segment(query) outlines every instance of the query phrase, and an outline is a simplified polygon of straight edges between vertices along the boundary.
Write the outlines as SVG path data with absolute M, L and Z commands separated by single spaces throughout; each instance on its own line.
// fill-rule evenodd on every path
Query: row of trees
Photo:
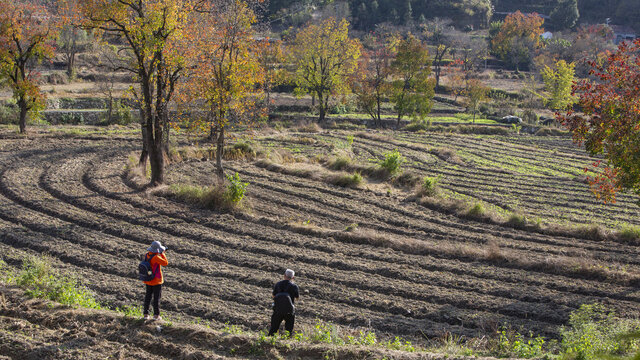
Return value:
M 222 158 L 228 124 L 254 118 L 265 110 L 258 105 L 266 96 L 269 105 L 270 87 L 277 81 L 285 63 L 295 67 L 296 93 L 310 93 L 318 102 L 320 121 L 325 119 L 331 98 L 343 96 L 355 89 L 362 104 L 368 103 L 367 97 L 375 99 L 377 120 L 381 120 L 380 105 L 383 97 L 390 97 L 398 113 L 398 124 L 403 116 L 424 116 L 430 111 L 435 82 L 430 78 L 431 64 L 426 45 L 413 35 L 403 39 L 395 34 L 385 38 L 372 36 L 364 49 L 359 41 L 349 37 L 349 23 L 331 18 L 319 24 L 312 24 L 298 32 L 285 55 L 281 42 L 258 38 L 253 27 L 257 21 L 255 9 L 262 1 L 218 0 L 61 0 L 52 8 L 5 0 L 0 0 L 6 11 L 0 15 L 0 55 L 2 78 L 12 88 L 20 110 L 20 131 L 25 132 L 27 113 L 42 109 L 44 97 L 38 86 L 38 74 L 35 70 L 38 63 L 53 56 L 55 43 L 64 28 L 91 32 L 97 39 L 116 38 L 123 43 L 108 57 L 115 71 L 126 71 L 132 74 L 136 84 L 129 91 L 139 105 L 143 143 L 139 164 L 151 167 L 151 184 L 163 184 L 165 159 L 168 152 L 170 128 L 178 123 L 176 113 L 184 114 L 192 129 L 207 132 L 215 143 L 218 176 L 223 179 Z M 71 61 L 75 53 L 65 48 L 60 48 Z

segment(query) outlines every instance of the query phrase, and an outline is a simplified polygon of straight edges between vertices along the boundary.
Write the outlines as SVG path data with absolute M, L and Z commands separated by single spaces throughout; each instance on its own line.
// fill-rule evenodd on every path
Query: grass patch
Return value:
M 180 184 L 174 184 L 169 187 L 169 191 L 172 196 L 179 200 L 187 203 L 214 210 L 227 211 L 232 211 L 244 209 L 246 204 L 243 200 L 245 195 L 246 189 L 249 184 L 242 181 L 237 173 L 233 175 L 227 175 L 228 185 L 220 184 L 208 187 Z
M 334 185 L 343 187 L 356 188 L 360 186 L 364 181 L 364 180 L 361 174 L 356 172 L 352 174 L 346 174 L 331 176 L 329 177 L 328 182 Z
M 46 257 L 37 257 L 31 256 L 24 259 L 21 270 L 13 277 L 9 276 L 9 282 L 15 282 L 15 284 L 24 289 L 27 296 L 35 298 L 41 298 L 51 300 L 68 306 L 101 309 L 100 305 L 96 300 L 94 294 L 87 288 L 79 284 L 76 278 L 67 276 L 61 274 L 52 267 L 50 258 Z
M 351 164 L 352 162 L 351 158 L 345 156 L 341 156 L 327 162 L 327 166 L 328 168 L 334 170 L 344 170 L 348 168 Z
M 581 359 L 585 360 L 609 358 L 613 355 L 620 356 L 640 351 L 640 340 L 626 338 L 629 333 L 637 332 L 640 328 L 640 321 L 619 318 L 612 312 L 607 310 L 603 305 L 595 304 L 582 304 L 580 308 L 572 313 L 569 318 L 568 326 L 560 329 L 562 339 L 561 344 L 563 359 Z M 639 354 L 632 358 L 639 359 Z

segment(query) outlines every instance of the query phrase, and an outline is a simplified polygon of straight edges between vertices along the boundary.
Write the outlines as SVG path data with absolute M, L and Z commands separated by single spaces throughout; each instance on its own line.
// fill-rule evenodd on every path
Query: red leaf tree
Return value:
M 615 202 L 615 194 L 621 190 L 631 190 L 640 196 L 640 38 L 632 43 L 623 43 L 601 63 L 590 62 L 592 80 L 581 80 L 573 86 L 573 94 L 579 96 L 579 105 L 583 113 L 578 114 L 570 111 L 558 116 L 573 134 L 575 143 L 583 144 L 588 152 L 603 159 L 593 163 L 593 167 L 602 168 L 598 175 L 590 178 L 591 187 L 596 196 L 606 202 Z

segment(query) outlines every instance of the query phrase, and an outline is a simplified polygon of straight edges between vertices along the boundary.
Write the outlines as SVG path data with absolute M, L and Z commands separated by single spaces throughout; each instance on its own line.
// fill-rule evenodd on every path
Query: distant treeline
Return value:
M 563 6 L 569 0 L 347 0 L 352 18 L 352 26 L 359 30 L 372 30 L 376 24 L 387 22 L 399 25 L 405 25 L 436 17 L 452 19 L 460 28 L 468 27 L 486 27 L 494 18 L 494 12 L 510 12 L 518 10 L 525 12 L 536 12 L 542 14 L 549 15 L 556 9 Z M 608 17 L 611 24 L 628 25 L 640 32 L 640 0 L 577 0 L 581 23 L 604 23 Z M 285 9 L 293 7 L 301 7 L 308 4 L 320 5 L 333 2 L 332 0 L 271 0 L 268 7 L 269 14 L 274 17 Z

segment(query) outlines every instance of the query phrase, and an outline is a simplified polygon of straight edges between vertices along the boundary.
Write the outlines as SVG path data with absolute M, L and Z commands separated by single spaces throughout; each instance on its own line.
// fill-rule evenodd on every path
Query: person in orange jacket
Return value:
M 153 241 L 151 245 L 147 250 L 146 259 L 150 262 L 152 270 L 155 276 L 151 281 L 143 281 L 146 285 L 146 293 L 144 303 L 144 319 L 149 320 L 149 308 L 153 297 L 153 302 L 154 320 L 161 320 L 159 306 L 159 302 L 162 290 L 162 285 L 164 282 L 162 271 L 162 267 L 168 265 L 168 261 L 165 254 L 166 248 L 158 241 Z

